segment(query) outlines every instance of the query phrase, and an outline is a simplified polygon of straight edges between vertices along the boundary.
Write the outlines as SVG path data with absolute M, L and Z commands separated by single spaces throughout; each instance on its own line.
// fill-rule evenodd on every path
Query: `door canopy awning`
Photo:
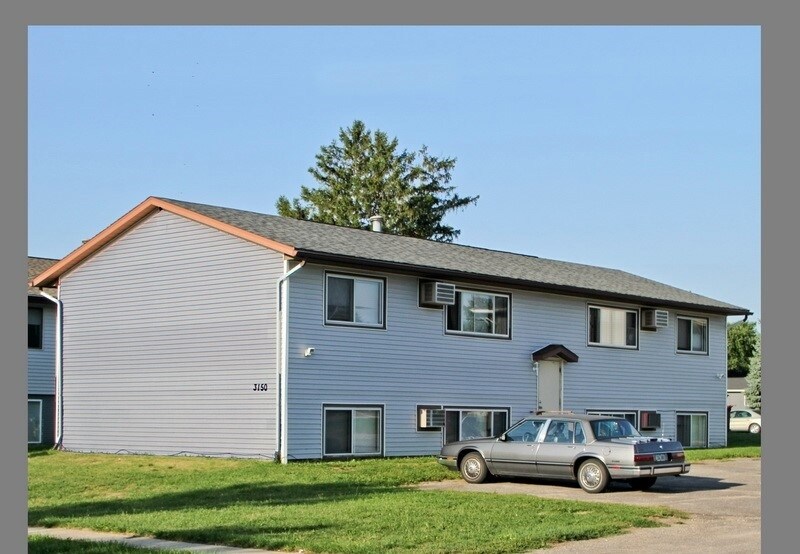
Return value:
M 579 358 L 576 354 L 561 344 L 551 344 L 533 352 L 531 356 L 533 362 L 541 361 L 548 358 L 559 357 L 567 362 L 577 362 Z

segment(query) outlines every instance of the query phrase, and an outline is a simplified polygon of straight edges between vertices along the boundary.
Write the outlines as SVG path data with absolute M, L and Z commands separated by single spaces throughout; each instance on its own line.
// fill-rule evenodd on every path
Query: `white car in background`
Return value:
M 756 434 L 760 433 L 762 428 L 762 417 L 760 413 L 748 408 L 735 408 L 730 411 L 729 428 L 732 431 L 747 431 Z

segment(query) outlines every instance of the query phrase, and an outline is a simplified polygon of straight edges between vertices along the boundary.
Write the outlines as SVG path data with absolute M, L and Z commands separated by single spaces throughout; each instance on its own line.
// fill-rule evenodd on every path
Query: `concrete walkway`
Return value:
M 137 548 L 156 550 L 179 550 L 189 552 L 238 554 L 288 554 L 284 551 L 281 552 L 266 550 L 202 544 L 163 540 L 149 537 L 141 537 L 129 534 L 121 533 L 100 532 L 91 530 L 58 528 L 28 527 L 28 535 L 41 535 L 61 539 L 84 540 L 103 542 L 114 542 Z

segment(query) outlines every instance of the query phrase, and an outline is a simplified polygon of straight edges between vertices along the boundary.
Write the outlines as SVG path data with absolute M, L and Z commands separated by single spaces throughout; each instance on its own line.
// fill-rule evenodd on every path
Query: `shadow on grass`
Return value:
M 247 526 L 240 525 L 232 526 L 215 526 L 198 529 L 186 529 L 162 530 L 155 533 L 158 539 L 199 543 L 210 545 L 222 545 L 273 550 L 294 549 L 297 545 L 297 535 L 332 530 L 333 526 L 325 524 L 309 525 L 272 525 L 254 524 Z
M 319 483 L 315 484 L 241 484 L 219 488 L 211 488 L 163 494 L 142 498 L 117 499 L 68 503 L 56 506 L 29 509 L 28 518 L 30 525 L 52 525 L 53 521 L 68 518 L 95 517 L 126 514 L 145 514 L 150 512 L 183 511 L 189 507 L 195 509 L 220 509 L 237 505 L 274 506 L 336 502 L 367 495 L 403 492 L 402 488 L 383 486 L 356 486 L 344 483 Z

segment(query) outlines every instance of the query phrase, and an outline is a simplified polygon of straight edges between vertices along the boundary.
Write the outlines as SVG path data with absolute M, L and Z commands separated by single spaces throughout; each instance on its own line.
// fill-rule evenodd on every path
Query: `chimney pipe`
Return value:
M 378 215 L 374 215 L 369 218 L 371 225 L 372 231 L 379 232 L 379 233 L 383 231 L 383 220 L 382 216 Z

